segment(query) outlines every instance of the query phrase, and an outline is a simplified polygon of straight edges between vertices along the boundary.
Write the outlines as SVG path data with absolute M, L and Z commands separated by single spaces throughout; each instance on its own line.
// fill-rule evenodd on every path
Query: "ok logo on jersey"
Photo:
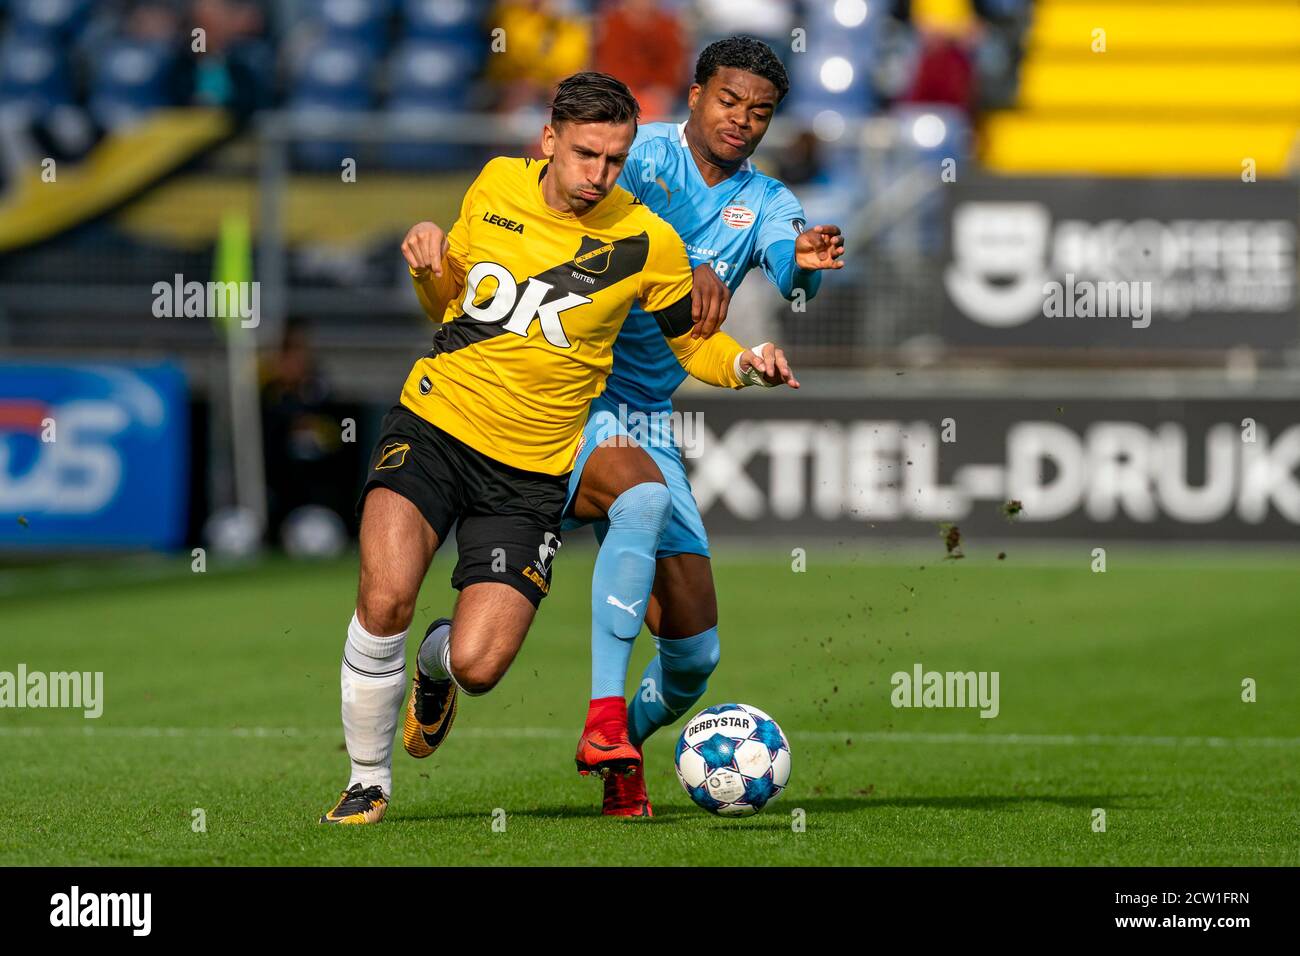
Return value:
M 504 330 L 526 337 L 534 321 L 540 321 L 543 336 L 553 346 L 566 349 L 571 347 L 560 318 L 562 312 L 593 301 L 588 297 L 571 292 L 547 302 L 547 296 L 556 286 L 535 277 L 529 277 L 521 289 L 508 269 L 496 262 L 484 261 L 474 265 L 467 274 L 465 295 L 462 304 L 465 314 L 480 322 L 497 323 L 510 316 L 503 326 Z M 480 283 L 489 277 L 497 282 L 495 294 L 481 305 L 475 303 Z

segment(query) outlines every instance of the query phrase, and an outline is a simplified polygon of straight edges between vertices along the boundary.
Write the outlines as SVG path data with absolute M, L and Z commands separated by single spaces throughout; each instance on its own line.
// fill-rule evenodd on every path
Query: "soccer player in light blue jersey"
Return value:
M 821 270 L 841 268 L 844 245 L 838 226 L 808 228 L 801 204 L 784 184 L 754 169 L 749 161 L 789 85 L 783 65 L 767 45 L 750 37 L 731 37 L 712 44 L 700 54 L 688 100 L 690 116 L 683 124 L 655 123 L 641 126 L 618 182 L 677 230 L 694 265 L 707 264 L 730 291 L 738 287 L 751 268 L 759 268 L 786 299 L 817 294 Z M 604 392 L 594 400 L 570 483 L 570 528 L 589 516 L 578 494 L 582 482 L 597 485 L 587 460 L 595 448 L 626 433 L 629 421 L 637 423 L 632 438 L 649 452 L 671 493 L 672 509 L 657 545 L 653 589 L 643 616 L 659 650 L 626 704 L 626 676 L 637 628 L 593 628 L 591 705 L 578 753 L 578 764 L 627 741 L 638 752 L 652 732 L 677 720 L 700 698 L 720 655 L 717 609 L 706 534 L 669 421 L 672 394 L 685 377 L 652 316 L 634 306 L 615 343 L 613 368 Z M 627 616 L 622 595 L 630 592 L 617 560 L 601 561 L 612 542 L 610 519 L 591 522 L 602 547 L 593 581 L 593 615 Z M 642 773 L 605 775 L 604 814 L 623 816 L 652 815 Z M 725 299 L 720 310 L 697 316 L 696 334 L 710 335 L 725 316 Z M 752 350 L 788 373 L 784 357 L 768 342 Z

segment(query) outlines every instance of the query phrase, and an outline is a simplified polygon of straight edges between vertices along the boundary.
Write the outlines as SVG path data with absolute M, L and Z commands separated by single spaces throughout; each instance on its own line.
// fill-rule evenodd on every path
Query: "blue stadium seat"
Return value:
M 811 116 L 823 110 L 834 110 L 847 119 L 866 116 L 878 108 L 870 74 L 875 60 L 885 4 L 869 3 L 867 17 L 855 27 L 846 27 L 836 20 L 831 5 L 810 5 L 807 35 L 818 38 L 807 52 L 786 57 L 791 83 L 790 96 L 782 111 L 789 115 Z M 851 79 L 843 89 L 827 87 L 827 81 L 842 83 L 848 74 L 844 69 L 824 71 L 825 63 L 833 57 L 846 62 L 851 72 Z
M 371 107 L 374 101 L 372 84 L 376 58 L 372 51 L 363 44 L 348 39 L 326 38 L 308 51 L 298 66 L 292 83 L 291 100 L 312 102 L 338 109 L 362 110 Z
M 107 128 L 112 129 L 132 123 L 153 110 L 175 104 L 175 91 L 172 85 L 172 77 L 177 64 L 175 48 L 169 43 L 128 38 L 118 38 L 110 41 L 95 53 L 92 69 L 93 76 L 90 109 L 96 120 Z
M 306 116 L 335 117 L 373 109 L 376 103 L 372 83 L 376 62 L 375 56 L 368 47 L 353 40 L 325 39 L 306 54 L 294 76 L 289 102 L 290 109 Z M 338 169 L 343 157 L 357 157 L 358 144 L 345 141 L 313 141 L 299 143 L 294 154 L 301 165 L 318 170 Z
M 452 42 L 412 40 L 402 45 L 394 53 L 389 64 L 389 114 L 401 125 L 417 128 L 445 120 L 447 116 L 468 109 L 471 84 L 466 81 L 478 71 L 478 59 L 472 48 Z M 473 164 L 475 150 L 462 144 L 419 142 L 408 141 L 391 143 L 385 150 L 385 163 L 396 168 L 414 170 L 457 169 Z
M 448 42 L 410 41 L 401 45 L 392 55 L 389 64 L 390 105 L 399 106 L 419 105 L 444 110 L 463 110 L 468 104 L 468 95 L 472 85 L 468 80 L 477 73 L 479 64 L 475 53 L 462 45 Z
M 393 0 L 318 0 L 317 17 L 325 29 L 327 39 L 353 42 L 363 45 L 376 54 L 386 48 L 388 21 L 393 12 Z
M 9 35 L 0 46 L 0 103 L 23 107 L 31 114 L 38 115 L 73 102 L 73 93 L 69 69 L 59 48 L 52 43 L 37 42 L 34 38 Z
M 478 44 L 481 40 L 483 6 L 471 0 L 402 0 L 401 8 L 405 37 L 417 40 L 440 40 L 471 44 Z
M 9 26 L 12 35 L 66 42 L 79 34 L 91 16 L 91 0 L 11 0 Z

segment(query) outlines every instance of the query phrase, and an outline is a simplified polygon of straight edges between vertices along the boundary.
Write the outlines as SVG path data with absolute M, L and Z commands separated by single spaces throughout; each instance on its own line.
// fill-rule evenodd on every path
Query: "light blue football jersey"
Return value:
M 805 226 L 806 216 L 799 202 L 784 184 L 754 169 L 748 161 L 732 176 L 711 188 L 705 184 L 687 144 L 683 124 L 654 123 L 641 126 L 618 183 L 673 227 L 684 242 L 693 267 L 707 261 L 733 292 L 752 268 L 761 267 L 779 288 L 778 276 L 790 274 L 795 239 Z M 612 370 L 598 403 L 648 411 L 664 409 L 671 404 L 671 395 L 687 375 L 667 344 L 655 318 L 634 304 L 614 344 Z

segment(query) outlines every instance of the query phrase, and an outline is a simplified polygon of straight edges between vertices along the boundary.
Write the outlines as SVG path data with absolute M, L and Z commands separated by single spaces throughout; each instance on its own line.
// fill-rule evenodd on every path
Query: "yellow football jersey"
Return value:
M 676 355 L 690 373 L 711 384 L 741 387 L 734 361 L 743 348 L 720 332 L 705 341 L 681 334 L 683 302 L 688 316 L 693 274 L 683 244 L 672 228 L 619 186 L 582 218 L 550 208 L 540 188 L 549 163 L 520 158 L 496 158 L 488 163 L 465 195 L 459 217 L 448 233 L 442 278 L 416 276 L 416 286 L 427 312 L 432 299 L 449 302 L 429 354 L 415 362 L 401 394 L 403 406 L 498 462 L 529 471 L 560 475 L 572 469 L 590 401 L 601 392 L 612 365 L 612 345 L 635 299 L 651 314 L 672 308 L 674 328 L 664 330 Z

